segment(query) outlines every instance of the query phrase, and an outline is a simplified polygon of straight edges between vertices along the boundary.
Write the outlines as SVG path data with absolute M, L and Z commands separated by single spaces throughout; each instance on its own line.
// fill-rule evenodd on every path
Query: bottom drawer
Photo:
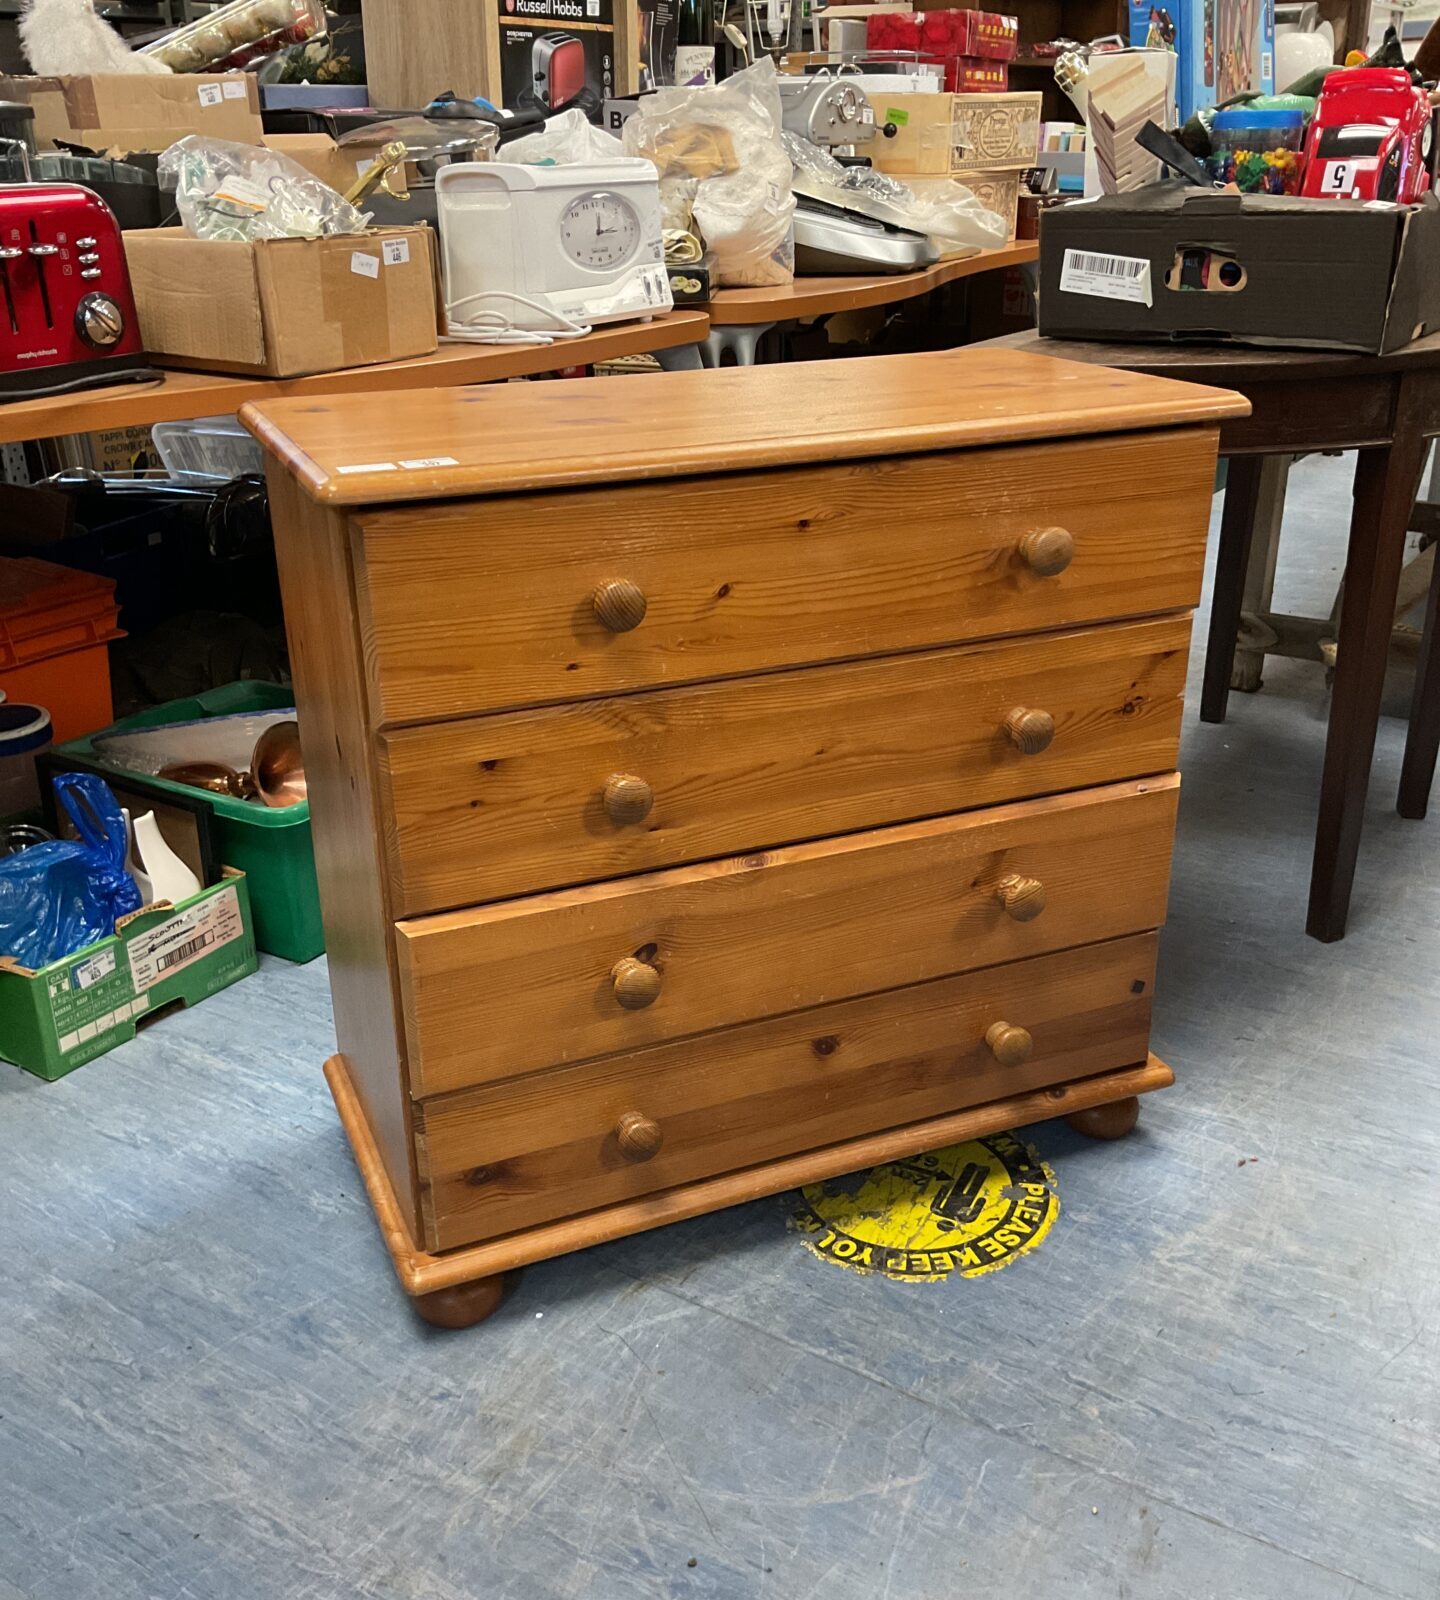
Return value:
M 414 1118 L 426 1248 L 447 1249 L 858 1135 L 1146 1059 L 1157 935 L 1148 933 L 938 980 L 457 1093 L 414 1105 Z

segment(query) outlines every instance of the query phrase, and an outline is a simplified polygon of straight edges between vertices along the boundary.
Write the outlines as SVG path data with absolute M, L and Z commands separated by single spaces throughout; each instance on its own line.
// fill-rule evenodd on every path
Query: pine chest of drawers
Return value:
M 1246 407 L 1226 392 L 992 350 L 591 381 L 267 403 L 243 414 L 272 454 L 269 478 L 312 806 L 339 1048 L 327 1076 L 403 1285 L 431 1320 L 463 1325 L 495 1306 L 503 1273 L 524 1263 L 904 1154 L 1063 1113 L 1099 1135 L 1125 1131 L 1140 1093 L 1172 1081 L 1147 1048 L 1157 932 L 1165 914 L 1190 613 L 1200 586 L 1219 422 Z

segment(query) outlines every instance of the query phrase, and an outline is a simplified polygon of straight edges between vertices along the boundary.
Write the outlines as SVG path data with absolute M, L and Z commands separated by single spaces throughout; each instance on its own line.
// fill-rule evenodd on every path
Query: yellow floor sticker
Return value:
M 934 1282 L 957 1272 L 968 1277 L 1000 1269 L 1042 1241 L 1060 1212 L 1054 1173 L 1031 1148 L 1007 1133 L 955 1145 L 802 1189 L 802 1208 L 791 1220 L 814 1255 L 861 1273 L 878 1273 L 901 1282 Z

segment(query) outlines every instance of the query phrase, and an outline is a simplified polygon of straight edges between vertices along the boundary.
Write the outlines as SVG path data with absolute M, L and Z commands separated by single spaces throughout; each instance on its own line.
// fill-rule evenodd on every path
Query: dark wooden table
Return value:
M 1343 937 L 1358 853 L 1403 549 L 1429 438 L 1440 433 L 1440 335 L 1432 335 L 1386 357 L 1215 346 L 1116 344 L 1047 339 L 1031 331 L 991 342 L 1027 351 L 1235 389 L 1251 400 L 1251 416 L 1222 424 L 1221 453 L 1231 459 L 1221 530 L 1201 707 L 1202 720 L 1223 722 L 1260 487 L 1260 462 L 1267 455 L 1347 448 L 1359 451 L 1307 919 L 1307 932 L 1327 943 Z M 1398 803 L 1402 817 L 1424 817 L 1440 744 L 1440 581 L 1431 585 Z

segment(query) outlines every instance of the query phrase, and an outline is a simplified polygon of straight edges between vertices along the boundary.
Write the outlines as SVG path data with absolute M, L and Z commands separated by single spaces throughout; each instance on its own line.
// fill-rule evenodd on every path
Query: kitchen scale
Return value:
M 449 338 L 479 342 L 540 343 L 587 334 L 595 324 L 655 316 L 670 311 L 673 303 L 664 258 L 657 172 L 652 162 L 637 158 L 619 158 L 552 167 L 502 163 L 457 163 L 438 170 L 435 180 Z

